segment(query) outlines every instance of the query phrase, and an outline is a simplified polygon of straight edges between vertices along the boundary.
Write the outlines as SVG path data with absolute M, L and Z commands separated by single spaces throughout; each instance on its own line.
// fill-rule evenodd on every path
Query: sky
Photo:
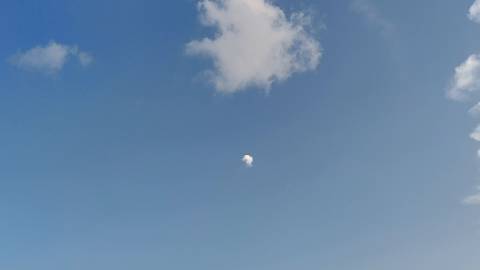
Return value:
M 480 263 L 480 104 L 480 0 L 415 0 L 393 1 L 367 0 L 202 0 L 153 1 L 149 0 L 43 0 L 5 0 L 0 9 L 0 143 L 0 268 L 14 270 L 103 270 L 107 269 L 232 270 L 288 270 L 293 269 L 354 270 L 478 270 Z

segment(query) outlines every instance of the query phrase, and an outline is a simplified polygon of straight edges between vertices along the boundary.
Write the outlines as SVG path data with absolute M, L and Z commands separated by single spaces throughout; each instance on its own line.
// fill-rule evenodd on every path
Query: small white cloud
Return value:
M 460 65 L 455 68 L 455 74 L 450 87 L 447 94 L 449 98 L 456 100 L 461 100 L 467 98 L 469 93 L 475 92 L 480 90 L 480 54 L 471 54 L 467 59 L 467 60 Z
M 463 203 L 466 205 L 480 205 L 480 192 L 480 187 L 478 188 L 477 188 L 479 191 L 478 193 L 467 197 L 463 200 Z
M 480 126 L 479 126 L 470 134 L 470 138 L 471 138 L 476 141 L 480 141 Z
M 294 13 L 288 18 L 282 10 L 267 0 L 201 0 L 198 5 L 201 15 L 201 22 L 206 26 L 216 27 L 217 31 L 214 38 L 206 38 L 188 43 L 186 47 L 187 53 L 194 55 L 204 55 L 213 59 L 215 67 L 214 71 L 210 71 L 211 79 L 217 90 L 226 93 L 232 93 L 252 86 L 266 89 L 270 89 L 272 82 L 287 80 L 293 73 L 316 69 L 321 57 L 320 43 L 306 30 L 310 24 L 310 18 L 301 12 Z
M 469 9 L 468 16 L 469 19 L 475 22 L 480 23 L 480 0 L 476 0 Z
M 93 61 L 93 57 L 88 53 L 79 50 L 77 46 L 69 46 L 52 41 L 44 46 L 37 46 L 24 52 L 19 52 L 9 58 L 11 63 L 19 68 L 27 70 L 43 72 L 47 74 L 55 74 L 61 71 L 70 56 L 76 57 L 82 66 L 87 66 Z
M 246 167 L 252 167 L 253 165 L 253 156 L 249 154 L 245 154 L 242 158 L 242 162 L 244 163 Z

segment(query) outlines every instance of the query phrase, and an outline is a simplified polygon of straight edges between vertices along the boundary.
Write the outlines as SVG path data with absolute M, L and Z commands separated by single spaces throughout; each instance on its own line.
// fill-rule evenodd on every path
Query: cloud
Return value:
M 478 188 L 479 192 L 478 193 L 467 197 L 463 200 L 463 203 L 466 205 L 480 205 L 480 187 Z
M 79 62 L 82 66 L 86 66 L 90 65 L 93 61 L 93 57 L 91 54 L 79 50 L 78 46 L 72 46 L 74 47 L 70 47 L 71 53 L 72 56 L 76 56 L 77 57 Z
M 480 0 L 476 0 L 469 9 L 468 18 L 473 21 L 477 23 L 480 23 Z
M 470 115 L 475 117 L 480 115 L 480 102 L 478 103 L 469 109 L 469 111 L 468 111 Z
M 93 58 L 89 53 L 81 51 L 77 46 L 69 46 L 52 41 L 44 46 L 37 46 L 24 52 L 21 51 L 10 57 L 9 61 L 19 68 L 26 70 L 43 72 L 47 74 L 55 74 L 62 70 L 62 69 L 71 56 L 76 57 L 82 66 L 87 66 L 93 62 Z
M 90 65 L 93 61 L 93 57 L 88 53 L 84 52 L 79 52 L 77 56 L 79 61 L 82 66 L 86 66 Z
M 478 127 L 470 134 L 470 138 L 471 138 L 476 141 L 480 141 L 480 126 L 476 126 Z
M 394 31 L 394 27 L 392 23 L 385 18 L 383 16 L 372 2 L 368 0 L 353 0 L 350 5 L 351 9 L 356 13 L 361 15 L 366 18 L 369 23 L 379 28 L 383 36 L 390 36 Z
M 471 93 L 480 90 L 480 54 L 471 54 L 467 59 L 467 60 L 460 65 L 455 68 L 455 72 L 454 77 L 452 81 L 451 86 L 447 94 L 449 98 L 456 100 L 460 100 L 464 99 Z
M 265 0 L 201 0 L 198 5 L 201 15 L 202 25 L 214 27 L 216 31 L 215 37 L 192 41 L 186 45 L 187 54 L 208 56 L 214 63 L 214 70 L 208 72 L 211 80 L 219 92 L 231 93 L 251 87 L 269 89 L 273 82 L 285 80 L 295 73 L 302 72 L 315 69 L 318 65 L 322 54 L 320 44 L 308 31 L 311 21 L 310 17 L 301 12 L 294 13 L 289 17 L 278 7 Z
M 253 156 L 249 155 L 251 154 L 247 154 L 243 156 L 242 161 L 245 165 L 247 167 L 252 167 L 253 165 Z

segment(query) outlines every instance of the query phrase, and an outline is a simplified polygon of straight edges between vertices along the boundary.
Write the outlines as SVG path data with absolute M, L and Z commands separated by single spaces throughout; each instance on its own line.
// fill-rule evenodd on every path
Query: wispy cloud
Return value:
M 350 3 L 351 10 L 358 14 L 362 15 L 370 24 L 378 28 L 379 28 L 380 32 L 385 36 L 391 36 L 394 31 L 394 27 L 392 23 L 383 16 L 375 5 L 369 0 L 352 0 L 351 5 Z
M 52 41 L 43 46 L 40 45 L 25 51 L 20 51 L 9 58 L 10 63 L 11 63 L 17 67 L 25 70 L 42 72 L 46 74 L 55 74 L 61 71 L 70 57 L 74 57 L 78 59 L 79 63 L 83 66 L 87 66 L 93 62 L 93 58 L 91 54 L 79 50 L 78 46 L 70 46 Z
M 294 13 L 288 18 L 280 8 L 265 0 L 203 0 L 198 3 L 202 25 L 215 27 L 217 31 L 214 38 L 206 38 L 188 43 L 186 48 L 188 53 L 194 55 L 204 55 L 214 60 L 214 70 L 209 72 L 210 78 L 218 91 L 226 93 L 231 93 L 251 87 L 269 89 L 273 82 L 285 80 L 295 73 L 315 69 L 319 63 L 322 54 L 319 42 L 315 38 L 308 30 L 311 21 L 309 17 L 301 12 Z
M 480 0 L 476 0 L 469 9 L 468 16 L 469 19 L 475 22 L 480 23 Z
M 480 54 L 472 54 L 461 64 L 455 68 L 455 74 L 448 92 L 448 97 L 455 100 L 460 100 L 464 99 L 473 92 L 480 90 Z
M 469 109 L 469 111 L 468 111 L 470 115 L 476 117 L 480 115 L 480 102 L 479 102 Z
M 478 187 L 478 193 L 467 197 L 463 200 L 463 203 L 467 205 L 480 205 L 480 187 Z

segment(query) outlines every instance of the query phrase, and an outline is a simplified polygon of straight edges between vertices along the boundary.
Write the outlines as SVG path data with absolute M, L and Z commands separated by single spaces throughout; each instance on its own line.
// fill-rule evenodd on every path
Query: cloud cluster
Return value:
M 476 0 L 469 9 L 468 15 L 469 19 L 475 22 L 480 23 L 480 0 Z
M 454 77 L 452 81 L 451 86 L 448 92 L 448 96 L 452 99 L 457 100 L 461 100 L 466 98 L 473 92 L 480 90 L 480 54 L 472 54 L 461 64 L 455 68 L 455 72 Z
M 246 167 L 252 167 L 253 165 L 253 156 L 249 154 L 247 154 L 242 157 L 242 161 Z
M 272 82 L 287 80 L 293 73 L 316 69 L 322 56 L 320 44 L 308 30 L 310 23 L 310 18 L 301 12 L 294 13 L 289 17 L 278 7 L 265 0 L 201 0 L 198 5 L 201 15 L 202 25 L 214 27 L 216 31 L 214 38 L 206 38 L 188 43 L 186 47 L 187 53 L 194 55 L 203 55 L 212 59 L 214 63 L 214 70 L 209 72 L 210 78 L 217 90 L 226 93 L 231 93 L 251 87 L 270 89 Z
M 471 54 L 465 61 L 455 68 L 455 72 L 447 92 L 447 96 L 451 99 L 465 101 L 472 97 L 473 93 L 480 91 L 480 54 Z M 469 19 L 480 24 L 480 0 L 476 0 L 469 9 L 468 14 Z M 469 196 L 463 200 L 463 203 L 469 205 L 480 205 L 480 191 L 477 194 Z M 468 110 L 469 114 L 473 116 L 480 116 L 480 102 L 478 102 Z M 480 125 L 478 125 L 473 132 L 470 133 L 470 138 L 480 143 Z M 478 157 L 480 157 L 480 149 L 477 152 Z
M 37 71 L 49 74 L 55 74 L 62 70 L 63 67 L 70 57 L 75 57 L 82 66 L 87 66 L 92 63 L 93 57 L 88 53 L 79 50 L 78 46 L 71 46 L 58 43 L 54 41 L 50 41 L 47 45 L 43 46 L 40 45 L 23 52 L 21 51 L 10 57 L 10 62 L 19 68 L 32 71 Z

